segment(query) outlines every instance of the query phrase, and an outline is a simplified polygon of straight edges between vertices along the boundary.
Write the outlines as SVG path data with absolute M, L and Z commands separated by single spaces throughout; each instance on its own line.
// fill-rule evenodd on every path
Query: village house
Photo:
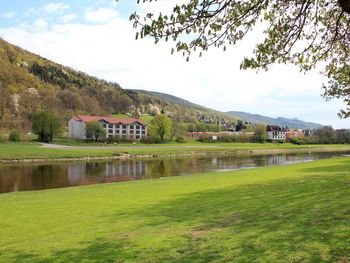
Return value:
M 267 140 L 272 142 L 285 141 L 286 139 L 286 130 L 283 128 L 276 125 L 267 125 L 266 129 L 267 135 Z
M 194 139 L 211 138 L 215 137 L 218 138 L 233 136 L 245 135 L 249 136 L 253 136 L 254 134 L 254 132 L 235 132 L 228 131 L 224 132 L 187 132 L 187 137 Z
M 286 136 L 286 141 L 289 142 L 294 138 L 303 138 L 304 136 L 304 132 L 301 130 L 289 130 L 285 132 Z
M 124 119 L 116 118 L 108 116 L 94 116 L 80 115 L 76 115 L 71 118 L 68 123 L 69 130 L 68 134 L 69 138 L 86 139 L 86 124 L 92 122 L 99 122 L 106 131 L 106 138 L 112 138 L 116 136 L 122 139 L 137 140 L 141 140 L 142 138 L 147 136 L 147 126 L 142 120 L 133 118 Z

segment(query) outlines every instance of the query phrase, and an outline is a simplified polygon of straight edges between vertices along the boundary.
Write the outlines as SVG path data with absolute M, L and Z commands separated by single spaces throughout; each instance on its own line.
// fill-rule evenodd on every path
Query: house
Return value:
M 267 125 L 266 129 L 267 135 L 267 140 L 272 142 L 285 141 L 286 139 L 286 130 L 283 128 L 276 125 Z
M 195 139 L 209 138 L 213 138 L 213 136 L 216 136 L 216 138 L 222 138 L 232 136 L 238 136 L 242 135 L 253 136 L 254 134 L 254 132 L 235 132 L 227 131 L 225 132 L 187 132 L 187 137 Z
M 294 138 L 303 138 L 304 136 L 304 132 L 301 130 L 289 130 L 285 132 L 286 136 L 286 141 L 289 142 Z
M 134 139 L 139 140 L 147 136 L 147 126 L 142 120 L 133 118 L 121 119 L 108 116 L 96 116 L 80 115 L 76 115 L 71 118 L 68 123 L 69 130 L 68 134 L 69 138 L 86 139 L 86 124 L 92 122 L 99 122 L 106 131 L 106 138 L 113 138 L 114 136 L 118 136 L 122 139 Z

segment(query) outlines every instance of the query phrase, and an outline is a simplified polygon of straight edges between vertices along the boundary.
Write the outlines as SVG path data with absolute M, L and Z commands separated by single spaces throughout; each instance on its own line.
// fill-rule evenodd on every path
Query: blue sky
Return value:
M 235 110 L 243 111 L 276 117 L 280 116 L 313 121 L 339 128 L 350 128 L 350 120 L 338 120 L 337 112 L 346 106 L 340 101 L 335 100 L 327 102 L 320 96 L 322 83 L 326 80 L 315 70 L 306 74 L 300 73 L 297 67 L 289 65 L 278 65 L 271 67 L 268 72 L 240 71 L 239 65 L 244 56 L 250 56 L 256 41 L 260 36 L 253 32 L 242 42 L 224 52 L 213 48 L 201 58 L 193 57 L 188 63 L 178 54 L 173 55 L 169 54 L 174 43 L 162 43 L 155 46 L 152 39 L 135 40 L 135 31 L 128 19 L 130 13 L 136 10 L 142 13 L 152 11 L 157 12 L 171 9 L 175 1 L 162 0 L 147 4 L 137 5 L 135 0 L 121 0 L 117 3 L 113 0 L 95 0 L 73 1 L 64 0 L 52 1 L 43 0 L 31 1 L 18 0 L 6 1 L 2 0 L 0 7 L 0 36 L 11 43 L 18 45 L 30 51 L 57 62 L 102 78 L 119 83 L 123 88 L 152 90 L 172 94 L 202 105 L 223 111 Z

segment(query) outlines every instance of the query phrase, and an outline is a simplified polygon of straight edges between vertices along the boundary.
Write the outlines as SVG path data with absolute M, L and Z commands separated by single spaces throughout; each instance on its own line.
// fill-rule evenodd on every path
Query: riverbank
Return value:
M 350 158 L 337 158 L 295 165 L 206 174 L 113 184 L 108 184 L 40 191 L 12 193 L 0 195 L 0 262 L 7 262 L 160 262 L 252 262 L 257 258 L 263 262 L 347 262 L 350 258 L 348 247 L 350 240 L 350 190 L 349 186 L 350 174 Z
M 161 158 L 182 157 L 219 155 L 238 156 L 268 155 L 275 154 L 302 153 L 309 152 L 350 152 L 350 145 L 311 145 L 275 144 L 268 143 L 264 144 L 252 143 L 208 143 L 190 142 L 192 143 L 178 144 L 150 145 L 129 145 L 107 146 L 77 146 L 55 145 L 43 145 L 36 143 L 4 143 L 0 144 L 0 163 L 19 163 L 57 161 L 101 160 L 140 158 Z

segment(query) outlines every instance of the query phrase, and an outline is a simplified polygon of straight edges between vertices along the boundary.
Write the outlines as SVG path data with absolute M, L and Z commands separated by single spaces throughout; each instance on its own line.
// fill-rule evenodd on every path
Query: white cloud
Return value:
M 64 10 L 69 9 L 69 6 L 65 4 L 60 2 L 56 3 L 54 2 L 50 2 L 52 3 L 49 3 L 41 8 L 42 11 L 50 13 L 56 12 L 60 10 Z
M 37 19 L 33 22 L 31 28 L 29 28 L 33 31 L 41 31 L 47 29 L 48 25 L 48 22 L 45 20 L 41 18 Z
M 7 18 L 12 18 L 17 14 L 14 12 L 7 12 L 1 15 L 4 17 Z
M 102 23 L 104 23 L 109 21 L 112 19 L 117 17 L 118 16 L 118 12 L 115 10 L 111 8 L 100 8 L 100 9 L 93 11 L 87 11 L 85 14 L 86 21 L 87 20 L 91 22 Z
M 180 54 L 170 55 L 171 43 L 162 43 L 155 46 L 151 39 L 146 39 L 135 41 L 135 33 L 129 20 L 119 18 L 113 9 L 99 9 L 86 16 L 88 20 L 98 22 L 104 21 L 104 24 L 87 24 L 75 23 L 51 25 L 49 30 L 33 31 L 24 27 L 0 28 L 0 36 L 13 43 L 57 62 L 105 79 L 120 83 L 123 88 L 152 90 L 171 94 L 221 111 L 240 110 L 273 116 L 294 117 L 309 121 L 315 121 L 325 124 L 331 124 L 337 127 L 350 127 L 348 120 L 339 120 L 336 115 L 337 111 L 345 106 L 339 101 L 326 102 L 320 97 L 323 78 L 315 72 L 304 74 L 299 73 L 299 69 L 293 66 L 275 65 L 267 72 L 242 71 L 238 69 L 243 56 L 249 56 L 253 46 L 250 42 L 255 36 L 251 36 L 247 41 L 229 49 L 225 52 L 213 49 L 204 54 L 202 58 L 192 57 L 187 64 Z M 37 27 L 48 28 L 44 21 L 37 21 Z
M 72 13 L 73 14 L 69 14 L 62 16 L 60 20 L 63 22 L 61 23 L 68 23 L 76 19 L 77 17 L 77 15 Z

